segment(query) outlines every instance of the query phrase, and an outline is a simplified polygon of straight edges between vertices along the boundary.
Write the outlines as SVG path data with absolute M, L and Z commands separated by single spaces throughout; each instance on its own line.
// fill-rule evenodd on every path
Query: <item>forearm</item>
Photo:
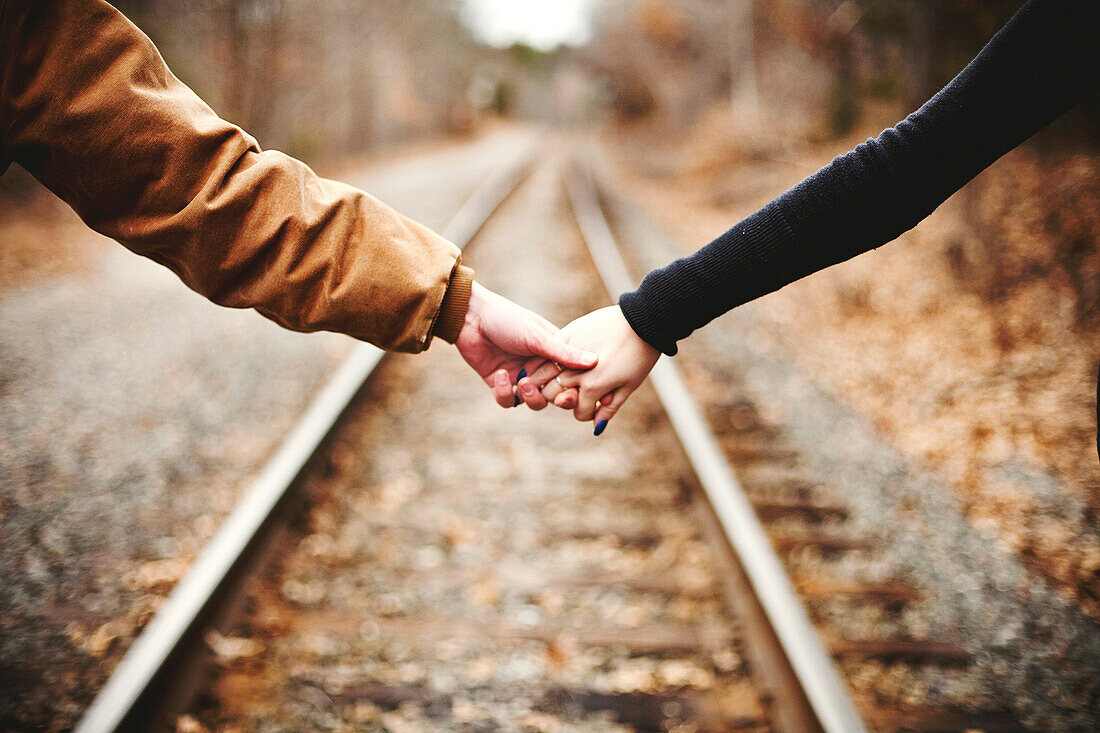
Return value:
M 624 295 L 620 303 L 631 325 L 650 343 L 666 353 L 676 353 L 676 341 L 732 308 L 817 271 L 885 243 L 912 227 L 983 169 L 1096 89 L 1099 74 L 1095 46 L 1100 4 L 1092 0 L 1032 0 L 949 85 L 909 118 L 831 163 L 689 257 L 649 274 L 638 291 Z
M 389 349 L 419 351 L 427 347 L 436 323 L 444 327 L 455 319 L 440 311 L 460 254 L 453 245 L 359 190 L 318 176 L 304 164 L 275 151 L 262 151 L 250 136 L 222 119 L 172 75 L 149 40 L 114 10 L 100 0 L 71 0 L 43 3 L 9 0 L 0 17 L 0 138 L 5 156 L 21 164 L 73 207 L 91 227 L 175 271 L 187 285 L 224 306 L 252 307 L 290 329 L 340 331 Z M 460 297 L 451 297 L 451 310 L 463 305 Z

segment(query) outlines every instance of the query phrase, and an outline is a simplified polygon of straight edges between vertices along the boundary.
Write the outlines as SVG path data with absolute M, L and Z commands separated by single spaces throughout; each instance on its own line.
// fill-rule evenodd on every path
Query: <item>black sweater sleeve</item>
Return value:
M 1096 90 L 1100 75 L 1100 0 L 1030 0 L 955 79 L 910 117 L 832 162 L 691 255 L 650 273 L 637 290 L 621 296 L 619 303 L 629 323 L 644 340 L 668 355 L 677 353 L 677 341 L 732 308 L 777 289 L 800 278 L 892 240 L 915 225 L 988 165 Z

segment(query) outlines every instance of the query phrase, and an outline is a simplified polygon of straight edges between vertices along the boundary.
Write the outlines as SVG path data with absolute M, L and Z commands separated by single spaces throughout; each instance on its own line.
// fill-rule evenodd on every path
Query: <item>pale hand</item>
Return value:
M 579 371 L 561 363 L 565 370 L 558 375 L 554 364 L 544 364 L 534 369 L 529 378 L 520 381 L 519 396 L 536 410 L 550 400 L 557 406 L 573 410 L 575 418 L 580 421 L 594 420 L 596 435 L 601 434 L 609 421 L 646 377 L 660 356 L 660 352 L 640 338 L 629 325 L 618 306 L 610 306 L 590 313 L 575 320 L 562 329 L 560 337 L 572 345 L 596 352 L 599 356 L 599 363 L 589 370 Z M 537 397 L 531 394 L 533 386 L 541 390 Z

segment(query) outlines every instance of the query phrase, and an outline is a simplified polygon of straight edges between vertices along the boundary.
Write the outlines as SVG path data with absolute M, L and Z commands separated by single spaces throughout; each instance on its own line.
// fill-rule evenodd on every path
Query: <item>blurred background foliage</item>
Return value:
M 468 131 L 483 110 L 554 122 L 586 120 L 608 111 L 623 120 L 659 118 L 684 132 L 712 103 L 727 96 L 803 124 L 802 134 L 824 140 L 846 136 L 870 115 L 886 120 L 915 108 L 960 70 L 1021 4 L 1020 0 L 604 0 L 593 3 L 592 38 L 584 47 L 545 51 L 520 44 L 504 50 L 487 46 L 464 24 L 463 3 L 458 0 L 117 0 L 114 4 L 151 35 L 175 72 L 223 115 L 254 133 L 262 143 L 308 159 L 355 154 L 419 136 Z M 1090 115 L 1078 113 L 1047 143 L 1098 144 L 1094 99 Z
M 817 146 L 836 154 L 901 119 L 952 78 L 1022 4 L 1021 0 L 592 0 L 588 43 L 545 50 L 518 43 L 502 48 L 485 44 L 470 25 L 469 0 L 114 0 L 114 4 L 152 37 L 172 69 L 220 114 L 253 134 L 264 148 L 276 148 L 328 170 L 346 169 L 367 155 L 413 141 L 475 134 L 493 119 L 514 118 L 569 129 L 598 129 L 637 152 L 638 164 L 650 173 L 707 172 L 716 191 L 749 160 L 787 161 L 800 146 Z M 964 196 L 985 232 L 945 252 L 961 285 L 996 303 L 1020 283 L 1056 276 L 1076 293 L 1076 323 L 1081 329 L 1100 327 L 1100 254 L 1097 250 L 1095 157 L 1100 147 L 1100 106 L 1095 96 L 1028 142 L 1028 171 L 991 186 L 996 175 L 980 178 Z M 1041 231 L 1022 242 L 997 235 L 1021 199 L 1045 212 Z M 26 205 L 35 183 L 14 167 L 0 179 L 0 206 Z M 1073 155 L 1087 157 L 1065 176 L 1060 166 Z M 771 185 L 767 172 L 756 177 L 761 190 Z
M 799 145 L 824 146 L 835 154 L 890 125 L 915 108 L 955 75 L 1022 4 L 1021 0 L 592 0 L 588 43 L 545 50 L 518 43 L 499 49 L 480 40 L 464 0 L 114 0 L 114 4 L 152 37 L 174 72 L 223 116 L 252 133 L 264 147 L 278 149 L 330 170 L 348 167 L 361 157 L 410 141 L 475 134 L 487 121 L 507 117 L 565 128 L 598 128 L 623 141 L 642 141 L 639 163 L 651 173 L 676 165 L 722 178 L 747 160 L 788 158 Z M 995 302 L 1020 283 L 1057 275 L 1076 292 L 1078 327 L 1100 327 L 1095 157 L 1100 147 L 1100 106 L 1095 96 L 1027 143 L 1036 157 L 1018 183 L 1041 181 L 1013 193 L 984 177 L 965 194 L 987 235 L 956 246 L 946 254 L 962 285 Z M 1023 197 L 1044 211 L 1042 235 L 1005 247 L 1001 231 L 1008 208 Z M 35 183 L 14 168 L 0 180 L 6 200 L 24 203 Z M 1067 180 L 1059 166 L 1074 154 L 1088 158 Z
M 465 95 L 475 68 L 488 51 L 474 42 L 461 23 L 453 3 L 442 0 L 123 0 L 113 3 L 152 37 L 173 71 L 222 115 L 257 136 L 262 145 L 313 161 L 378 149 L 409 138 L 458 130 L 469 125 Z

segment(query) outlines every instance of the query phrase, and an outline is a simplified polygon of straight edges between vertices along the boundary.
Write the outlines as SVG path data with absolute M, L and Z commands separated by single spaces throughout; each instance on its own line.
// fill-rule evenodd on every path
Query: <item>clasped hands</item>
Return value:
M 594 421 L 594 435 L 600 435 L 611 419 L 648 374 L 660 355 L 656 349 L 636 335 L 617 306 L 602 308 L 577 319 L 560 330 L 540 316 L 483 287 L 475 281 L 466 318 L 455 344 L 463 358 L 482 378 L 492 391 L 495 399 L 503 408 L 525 404 L 531 409 L 540 410 L 550 404 L 573 411 L 577 421 Z

